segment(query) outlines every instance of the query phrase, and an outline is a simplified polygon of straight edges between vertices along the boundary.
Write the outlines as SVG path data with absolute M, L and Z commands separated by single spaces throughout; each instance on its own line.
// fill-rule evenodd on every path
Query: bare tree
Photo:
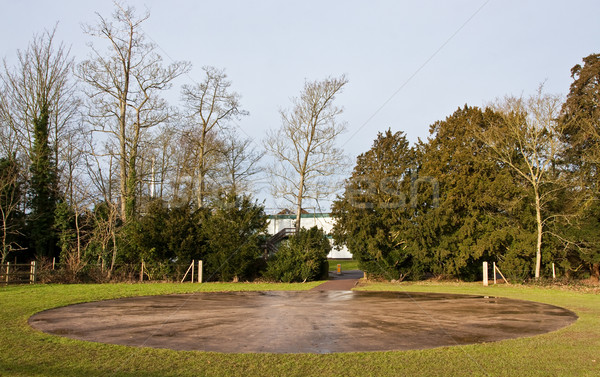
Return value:
M 89 98 L 90 116 L 98 131 L 106 133 L 115 140 L 116 150 L 119 168 L 120 210 L 121 217 L 126 220 L 136 213 L 136 189 L 140 179 L 136 171 L 140 143 L 147 135 L 147 130 L 165 121 L 168 115 L 166 102 L 157 95 L 162 91 L 168 89 L 175 78 L 189 70 L 190 64 L 186 62 L 175 62 L 163 68 L 161 56 L 155 52 L 157 46 L 147 41 L 140 25 L 149 18 L 149 13 L 137 17 L 134 7 L 126 6 L 115 3 L 115 9 L 111 21 L 98 14 L 99 21 L 97 25 L 85 27 L 85 32 L 92 36 L 104 39 L 108 46 L 107 52 L 101 52 L 92 46 L 92 56 L 78 66 L 78 76 L 88 85 L 87 94 Z
M 151 167 L 151 175 L 149 180 L 151 197 L 156 197 L 170 201 L 173 193 L 168 190 L 169 182 L 173 180 L 179 167 L 177 153 L 179 149 L 178 142 L 179 134 L 177 128 L 167 124 L 157 135 L 153 141 L 153 145 Z
M 59 151 L 78 111 L 78 102 L 75 92 L 75 85 L 71 77 L 73 59 L 69 57 L 69 49 L 62 44 L 57 45 L 54 41 L 56 29 L 35 36 L 25 51 L 17 51 L 17 64 L 11 69 L 4 60 L 4 69 L 0 77 L 4 91 L 0 97 L 0 116 L 3 124 L 8 126 L 9 142 L 6 143 L 18 159 L 25 162 L 23 171 L 30 173 L 27 178 L 31 195 L 28 202 L 30 213 L 28 217 L 30 235 L 36 254 L 50 256 L 56 253 L 56 233 L 54 229 L 54 213 L 60 190 L 61 175 L 59 169 L 62 163 Z
M 230 194 L 234 196 L 249 190 L 252 186 L 253 178 L 263 171 L 258 163 L 265 154 L 265 152 L 258 152 L 253 146 L 253 141 L 250 139 L 241 139 L 234 131 L 230 131 L 225 137 L 221 144 L 221 166 L 219 170 L 220 181 L 222 188 Z
M 304 199 L 312 199 L 318 201 L 336 191 L 337 187 L 330 181 L 341 169 L 346 159 L 342 150 L 336 147 L 335 142 L 338 135 L 346 130 L 345 123 L 336 120 L 343 110 L 333 104 L 334 99 L 348 81 L 344 75 L 338 78 L 328 78 L 322 81 L 306 82 L 300 96 L 292 99 L 292 110 L 281 110 L 282 127 L 277 130 L 269 132 L 264 144 L 266 149 L 276 160 L 269 170 L 272 176 L 272 192 L 277 197 L 282 197 L 296 206 L 296 230 L 300 229 L 302 205 Z
M 542 245 L 544 230 L 548 222 L 557 217 L 548 211 L 548 207 L 557 192 L 565 188 L 566 184 L 559 173 L 554 168 L 558 158 L 563 153 L 564 145 L 560 140 L 561 124 L 557 121 L 561 106 L 561 96 L 545 94 L 541 85 L 536 94 L 527 98 L 506 97 L 491 106 L 502 115 L 501 120 L 486 130 L 479 132 L 478 136 L 490 149 L 497 160 L 510 168 L 525 181 L 531 191 L 535 213 L 537 229 L 537 236 L 535 264 L 535 277 L 540 278 Z
M 240 94 L 230 91 L 231 84 L 223 70 L 212 67 L 203 67 L 206 76 L 204 81 L 194 86 L 183 86 L 182 96 L 188 111 L 188 115 L 191 122 L 191 129 L 186 131 L 191 143 L 195 145 L 197 160 L 197 173 L 196 200 L 199 208 L 203 207 L 207 191 L 207 183 L 206 179 L 209 172 L 215 168 L 219 149 L 217 141 L 219 131 L 223 129 L 232 118 L 239 117 L 248 113 L 240 109 Z
M 111 245 L 110 266 L 107 274 L 109 279 L 113 272 L 118 253 L 117 236 L 119 211 L 118 206 L 112 201 L 113 193 L 113 183 L 116 179 L 113 165 L 113 155 L 108 155 L 108 163 L 104 163 L 101 156 L 92 153 L 85 155 L 90 181 L 100 195 L 96 200 L 96 205 L 92 213 L 93 229 L 92 239 L 100 244 L 101 250 L 98 256 L 99 261 L 103 261 L 108 256 L 107 253 Z M 106 171 L 101 170 L 103 166 L 106 166 Z
M 20 167 L 14 159 L 10 159 L 0 158 L 0 207 L 1 247 L 1 263 L 4 263 L 9 253 L 26 249 L 17 242 L 16 237 L 22 236 L 21 232 L 23 224 L 20 224 L 18 220 L 19 207 L 22 203 L 22 183 L 23 179 Z
M 41 112 L 43 106 L 47 106 L 50 117 L 49 141 L 53 148 L 54 158 L 58 166 L 59 152 L 63 142 L 62 137 L 78 114 L 79 101 L 76 95 L 75 83 L 71 78 L 71 74 L 74 63 L 69 54 L 69 49 L 62 43 L 56 46 L 54 39 L 56 31 L 56 27 L 51 31 L 46 30 L 43 34 L 35 35 L 31 43 L 25 51 L 17 51 L 17 58 L 18 62 L 15 68 L 10 68 L 5 59 L 3 63 L 4 72 L 0 77 L 2 84 L 2 96 L 0 96 L 0 117 L 5 128 L 4 134 L 8 137 L 5 149 L 28 155 L 33 148 L 33 121 Z

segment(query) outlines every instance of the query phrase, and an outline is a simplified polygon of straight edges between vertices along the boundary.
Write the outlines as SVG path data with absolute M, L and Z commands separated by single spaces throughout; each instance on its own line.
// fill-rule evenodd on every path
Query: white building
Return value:
M 335 222 L 329 213 L 305 213 L 301 215 L 301 227 L 307 229 L 317 226 L 319 228 L 329 235 Z M 274 235 L 280 231 L 287 228 L 295 228 L 296 216 L 288 211 L 284 211 L 278 214 L 269 216 L 268 228 L 267 230 L 269 234 Z M 344 245 L 339 249 L 334 246 L 331 236 L 328 236 L 332 245 L 332 249 L 328 256 L 329 259 L 352 259 L 352 255 Z

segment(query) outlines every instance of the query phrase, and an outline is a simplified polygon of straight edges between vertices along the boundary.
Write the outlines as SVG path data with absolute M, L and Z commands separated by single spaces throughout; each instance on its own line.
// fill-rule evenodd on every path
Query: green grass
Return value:
M 359 269 L 358 266 L 358 261 L 354 260 L 340 260 L 332 259 L 330 260 L 329 261 L 329 270 L 332 271 L 336 271 L 337 267 L 337 264 L 341 264 L 342 271 L 356 270 Z
M 555 332 L 533 337 L 484 344 L 416 351 L 355 353 L 320 355 L 308 354 L 228 354 L 150 349 L 92 343 L 49 335 L 30 329 L 26 320 L 38 311 L 74 303 L 120 297 L 202 291 L 279 290 L 308 290 L 319 283 L 291 284 L 210 283 L 206 284 L 118 284 L 96 285 L 41 285 L 0 288 L 0 375 L 31 376 L 234 376 L 402 376 L 595 376 L 600 375 L 600 298 L 598 294 L 555 289 L 518 286 L 497 286 L 485 288 L 475 284 L 399 284 L 383 283 L 367 285 L 364 290 L 391 290 L 483 294 L 538 301 L 565 307 L 575 311 L 581 318 L 572 325 Z M 357 329 L 357 340 L 361 336 Z

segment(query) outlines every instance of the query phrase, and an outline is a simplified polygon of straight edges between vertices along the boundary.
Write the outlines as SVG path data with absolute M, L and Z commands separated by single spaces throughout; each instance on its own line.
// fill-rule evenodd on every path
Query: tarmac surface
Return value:
M 237 292 L 211 292 L 127 298 L 80 304 L 48 310 L 34 315 L 28 320 L 31 326 L 43 332 L 88 341 L 146 347 L 238 353 L 264 352 L 273 353 L 322 353 L 420 349 L 496 341 L 504 339 L 532 336 L 560 329 L 576 321 L 577 315 L 563 308 L 534 302 L 482 296 L 403 292 L 372 292 L 348 291 L 348 287 L 336 288 L 334 281 L 354 286 L 359 273 L 355 273 L 327 282 L 311 291 Z

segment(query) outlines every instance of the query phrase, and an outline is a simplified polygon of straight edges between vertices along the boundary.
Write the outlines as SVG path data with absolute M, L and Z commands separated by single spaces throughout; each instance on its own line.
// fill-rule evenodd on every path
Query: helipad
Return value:
M 273 292 L 243 292 L 201 293 L 128 298 L 72 305 L 42 312 L 31 317 L 29 322 L 35 328 L 48 333 L 83 340 L 124 345 L 174 349 L 242 353 L 260 352 L 279 353 L 322 353 L 419 349 L 496 341 L 504 339 L 532 336 L 556 330 L 573 323 L 577 318 L 574 313 L 563 308 L 535 302 L 481 296 L 400 292 L 322 291 L 277 291 Z

